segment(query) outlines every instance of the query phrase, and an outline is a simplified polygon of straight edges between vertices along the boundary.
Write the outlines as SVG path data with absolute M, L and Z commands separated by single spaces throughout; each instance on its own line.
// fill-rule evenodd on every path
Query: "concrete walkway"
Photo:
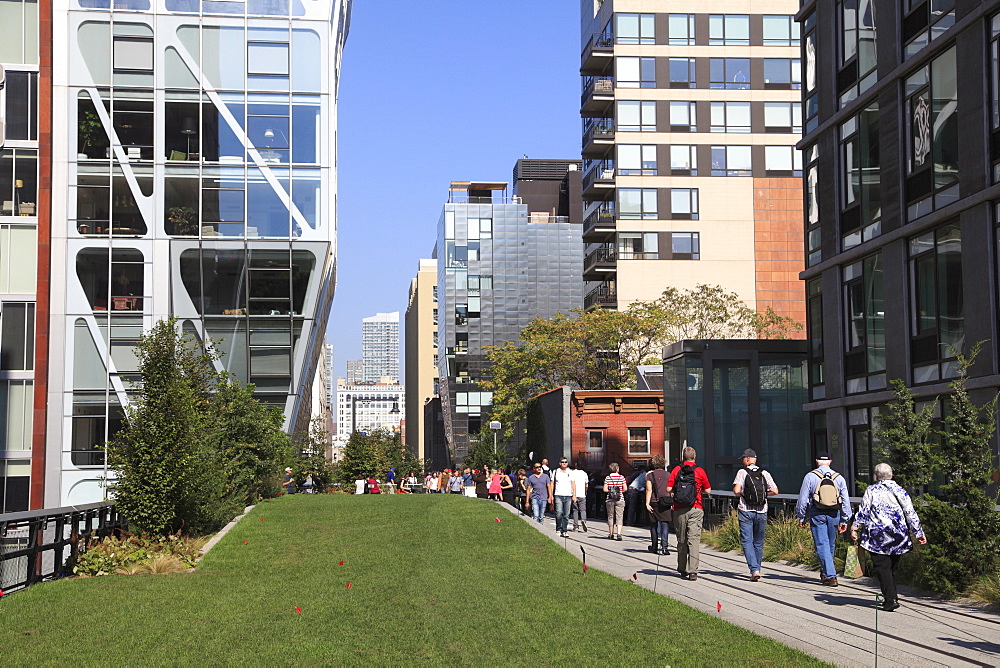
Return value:
M 541 525 L 523 516 L 524 521 L 564 547 L 576 558 L 582 558 L 581 545 L 586 552 L 588 567 L 599 569 L 768 637 L 838 666 L 875 666 L 876 614 L 878 627 L 878 666 L 1000 666 L 1000 615 L 972 607 L 916 596 L 901 586 L 901 608 L 891 613 L 876 611 L 875 596 L 879 591 L 875 579 L 840 579 L 840 587 L 831 588 L 820 586 L 818 573 L 801 567 L 765 562 L 760 582 L 750 583 L 745 561 L 739 552 L 725 553 L 702 546 L 698 581 L 681 580 L 676 569 L 675 535 L 670 535 L 670 555 L 658 557 L 648 552 L 649 529 L 625 527 L 622 542 L 607 540 L 607 524 L 602 520 L 588 522 L 589 532 L 572 532 L 563 540 L 555 531 L 554 517 L 549 515 Z M 515 517 L 519 513 L 509 505 L 503 504 Z

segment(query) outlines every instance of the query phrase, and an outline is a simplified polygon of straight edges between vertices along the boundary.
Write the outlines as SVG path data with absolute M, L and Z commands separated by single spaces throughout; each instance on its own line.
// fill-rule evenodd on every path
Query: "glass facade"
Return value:
M 740 456 L 745 448 L 753 448 L 761 456 L 761 462 L 772 474 L 780 489 L 796 490 L 803 470 L 808 467 L 811 454 L 808 447 L 803 447 L 809 440 L 809 420 L 800 407 L 808 400 L 806 342 L 748 341 L 712 341 L 707 347 L 702 341 L 683 341 L 668 347 L 664 362 L 664 416 L 668 445 L 667 458 L 672 463 L 679 463 L 681 448 L 690 445 L 697 450 L 699 463 L 705 468 L 715 488 L 727 489 L 741 465 Z
M 464 458 L 470 441 L 487 422 L 492 395 L 478 387 L 486 369 L 486 348 L 518 340 L 521 331 L 534 318 L 549 318 L 582 306 L 583 250 L 579 225 L 566 218 L 533 213 L 519 197 L 507 197 L 503 191 L 454 190 L 439 220 L 437 245 L 439 300 L 438 341 L 444 354 L 439 357 L 439 373 L 447 442 L 456 464 Z
M 160 9 L 142 0 L 111 4 L 102 0 L 79 0 L 65 19 L 70 38 L 65 89 L 70 146 L 55 148 L 56 164 L 64 153 L 68 170 L 52 180 L 66 185 L 66 211 L 54 210 L 54 220 L 67 219 L 66 229 L 54 229 L 53 236 L 64 238 L 69 260 L 62 289 L 52 303 L 53 316 L 63 315 L 66 365 L 52 371 L 50 392 L 63 391 L 61 433 L 63 467 L 62 502 L 96 500 L 102 495 L 92 469 L 105 466 L 101 445 L 118 430 L 133 382 L 139 380 L 133 347 L 143 331 L 168 313 L 177 316 L 185 333 L 222 353 L 216 367 L 255 387 L 257 397 L 284 410 L 288 430 L 294 429 L 301 393 L 311 379 L 333 291 L 335 224 L 335 89 L 349 8 L 346 2 L 230 2 L 170 0 Z

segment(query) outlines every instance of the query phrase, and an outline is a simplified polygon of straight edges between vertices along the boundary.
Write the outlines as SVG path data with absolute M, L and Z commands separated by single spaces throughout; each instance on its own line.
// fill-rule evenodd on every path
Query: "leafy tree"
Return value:
M 525 417 L 530 398 L 560 385 L 596 390 L 633 389 L 635 385 L 635 367 L 645 363 L 659 363 L 661 348 L 666 343 L 686 338 L 782 338 L 800 326 L 789 318 L 778 315 L 769 308 L 761 314 L 746 306 L 739 296 L 718 286 L 699 285 L 691 290 L 667 289 L 656 301 L 634 302 L 621 311 L 598 309 L 590 311 L 575 310 L 569 315 L 560 314 L 549 320 L 535 319 L 521 331 L 519 341 L 488 348 L 489 375 L 481 385 L 493 394 L 492 417 L 505 425 L 504 436 L 509 439 L 517 422 Z
M 211 356 L 200 349 L 192 339 L 179 333 L 174 318 L 158 322 L 140 338 L 136 351 L 143 382 L 135 388 L 134 399 L 125 410 L 126 424 L 113 441 L 108 444 L 108 463 L 116 475 L 111 487 L 120 509 L 132 525 L 141 532 L 162 535 L 184 529 L 191 532 L 211 530 L 213 521 L 205 500 L 224 496 L 225 481 L 213 469 L 213 453 L 203 447 L 207 407 L 210 402 L 214 373 Z
M 387 431 L 379 429 L 366 433 L 356 431 L 351 434 L 344 448 L 338 470 L 338 474 L 341 482 L 346 485 L 362 478 L 375 477 L 381 477 L 389 468 L 386 456 L 385 441 L 390 440 L 391 436 Z
M 878 414 L 874 433 L 877 450 L 881 459 L 892 462 L 895 481 L 906 489 L 921 490 L 931 482 L 932 441 L 935 435 L 933 424 L 936 401 L 917 411 L 913 394 L 901 379 L 894 379 L 891 383 L 895 399 Z
M 158 321 L 135 347 L 143 380 L 135 385 L 123 428 L 107 446 L 108 462 L 116 477 L 110 485 L 120 509 L 136 532 L 161 536 L 182 530 L 192 534 L 208 533 L 222 526 L 247 504 L 262 496 L 273 496 L 278 475 L 290 452 L 287 436 L 282 431 L 283 416 L 279 410 L 263 406 L 253 396 L 253 386 L 243 387 L 229 375 L 216 373 L 213 364 L 217 354 L 210 345 L 206 351 L 192 337 L 181 334 L 174 318 Z
M 324 492 L 336 481 L 337 469 L 326 457 L 326 451 L 331 441 L 329 432 L 320 418 L 315 418 L 306 432 L 295 434 L 293 441 L 298 455 L 293 457 L 289 465 L 293 468 L 293 476 L 297 485 L 301 488 L 307 478 L 311 475 L 315 491 Z
M 933 429 L 922 425 L 930 419 L 926 410 L 916 413 L 910 391 L 899 383 L 893 383 L 898 398 L 890 407 L 889 418 L 881 422 L 877 435 L 885 440 L 890 464 L 909 474 L 909 484 L 926 484 L 932 480 L 939 481 L 938 485 L 918 498 L 917 504 L 929 543 L 919 548 L 917 556 L 921 567 L 916 575 L 917 583 L 950 596 L 964 590 L 978 577 L 991 572 L 1000 556 L 1000 516 L 994 509 L 998 500 L 997 492 L 988 492 L 988 486 L 993 482 L 994 462 L 990 445 L 995 428 L 997 396 L 980 407 L 971 400 L 967 388 L 968 370 L 980 348 L 978 343 L 967 358 L 958 354 L 960 375 L 950 383 L 950 395 L 942 429 L 935 429 L 940 438 L 934 447 L 925 447 L 926 440 L 905 433 L 905 424 L 914 425 L 914 430 Z M 915 473 L 911 470 L 926 460 L 926 471 Z
M 219 459 L 218 465 L 227 483 L 226 494 L 239 508 L 258 499 L 276 496 L 280 491 L 280 472 L 291 456 L 290 442 L 283 430 L 284 417 L 280 409 L 263 404 L 253 397 L 254 388 L 252 384 L 245 387 L 228 374 L 223 374 L 217 383 L 211 405 L 213 417 L 210 434 L 214 438 Z
M 499 434 L 497 434 L 497 445 L 494 447 L 494 431 L 485 425 L 478 434 L 470 434 L 470 443 L 468 452 L 464 460 L 464 467 L 483 469 L 487 466 L 494 468 L 503 466 L 507 472 L 513 460 L 511 455 L 506 448 Z

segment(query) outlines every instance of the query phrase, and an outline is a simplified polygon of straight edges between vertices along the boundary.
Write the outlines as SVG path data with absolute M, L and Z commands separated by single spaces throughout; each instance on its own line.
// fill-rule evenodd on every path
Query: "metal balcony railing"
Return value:
M 583 146 L 585 147 L 595 139 L 602 139 L 613 140 L 615 136 L 615 122 L 613 118 L 597 118 L 595 119 L 586 119 L 584 126 Z
M 616 261 L 616 250 L 614 245 L 608 244 L 600 247 L 590 253 L 585 257 L 584 266 L 585 271 L 597 264 L 614 264 Z
M 583 189 L 586 190 L 599 181 L 607 182 L 613 184 L 615 176 L 615 161 L 610 159 L 604 160 L 585 161 L 584 166 Z
M 600 205 L 585 216 L 584 223 L 584 233 L 598 225 L 613 227 L 615 222 L 615 201 L 607 201 L 600 204 Z
M 614 307 L 617 303 L 617 294 L 615 285 L 606 281 L 587 294 L 584 299 L 584 306 L 586 310 L 595 306 L 607 306 Z
M 584 105 L 588 99 L 595 95 L 600 95 L 611 96 L 614 92 L 614 78 L 609 76 L 590 76 L 584 78 L 583 85 L 584 90 L 581 101 Z

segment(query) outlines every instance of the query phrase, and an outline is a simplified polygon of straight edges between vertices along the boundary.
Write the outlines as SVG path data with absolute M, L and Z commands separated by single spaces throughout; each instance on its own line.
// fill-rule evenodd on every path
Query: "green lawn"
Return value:
M 161 665 L 165 664 L 334 665 L 425 663 L 429 664 L 496 665 L 667 665 L 822 665 L 804 654 L 593 569 L 584 576 L 578 560 L 520 520 L 491 504 L 448 495 L 377 496 L 297 495 L 260 504 L 206 556 L 194 573 L 71 579 L 39 585 L 0 600 L 0 662 L 6 664 Z

